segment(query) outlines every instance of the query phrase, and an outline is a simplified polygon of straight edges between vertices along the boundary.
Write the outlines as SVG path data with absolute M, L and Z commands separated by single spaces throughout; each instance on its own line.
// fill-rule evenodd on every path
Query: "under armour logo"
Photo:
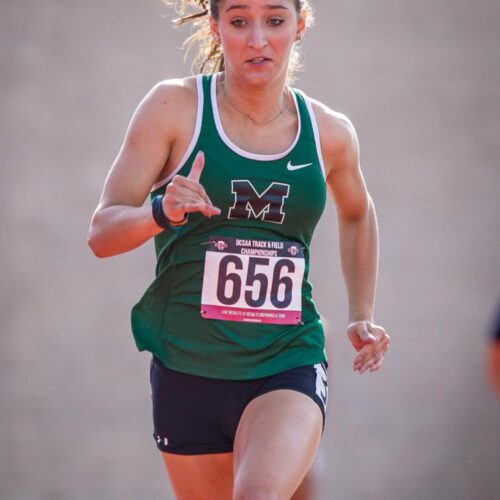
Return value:
M 161 436 L 157 435 L 156 437 L 155 435 L 155 439 L 157 443 L 157 444 L 161 444 L 163 440 L 163 445 L 166 446 L 168 445 L 168 439 L 165 437 L 162 438 Z

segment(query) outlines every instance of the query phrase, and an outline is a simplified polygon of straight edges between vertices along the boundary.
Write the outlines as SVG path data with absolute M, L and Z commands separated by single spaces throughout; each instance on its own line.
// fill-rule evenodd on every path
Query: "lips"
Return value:
M 270 61 L 270 59 L 262 56 L 263 57 L 257 57 L 247 60 L 247 63 L 252 64 L 262 64 L 266 62 Z

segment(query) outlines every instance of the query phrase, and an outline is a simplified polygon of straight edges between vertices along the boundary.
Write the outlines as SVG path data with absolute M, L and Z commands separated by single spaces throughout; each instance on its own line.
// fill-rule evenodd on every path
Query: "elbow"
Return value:
M 369 195 L 365 197 L 356 199 L 345 205 L 338 208 L 338 216 L 339 220 L 346 224 L 359 224 L 367 221 L 373 218 L 375 213 L 373 201 Z
M 99 217 L 97 211 L 93 217 L 91 223 L 89 231 L 87 238 L 87 243 L 89 247 L 92 252 L 96 257 L 101 258 L 109 257 L 111 255 L 107 249 L 102 237 L 100 236 L 101 232 L 99 229 Z
M 378 225 L 375 207 L 371 198 L 372 197 L 368 197 L 367 202 L 359 205 L 356 209 L 340 211 L 338 213 L 338 217 L 339 229 L 351 231 L 366 231 L 378 233 Z
M 90 249 L 95 256 L 99 258 L 103 258 L 108 256 L 102 247 L 103 246 L 99 244 L 99 239 L 95 236 L 95 231 L 91 228 L 88 235 L 87 239 L 87 243 Z

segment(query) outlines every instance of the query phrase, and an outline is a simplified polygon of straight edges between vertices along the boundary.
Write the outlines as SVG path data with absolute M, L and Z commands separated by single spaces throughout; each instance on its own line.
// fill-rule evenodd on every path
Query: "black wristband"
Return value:
M 177 230 L 183 227 L 187 221 L 187 216 L 185 216 L 184 220 L 177 223 L 170 221 L 166 215 L 163 209 L 163 201 L 164 195 L 156 195 L 152 200 L 152 214 L 156 224 L 160 227 L 164 229 Z

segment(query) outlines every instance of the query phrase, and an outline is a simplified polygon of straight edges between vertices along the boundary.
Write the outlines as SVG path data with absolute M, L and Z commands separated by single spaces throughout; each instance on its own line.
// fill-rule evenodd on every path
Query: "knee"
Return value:
M 274 487 L 265 485 L 241 484 L 235 484 L 233 495 L 233 500 L 285 500 Z

